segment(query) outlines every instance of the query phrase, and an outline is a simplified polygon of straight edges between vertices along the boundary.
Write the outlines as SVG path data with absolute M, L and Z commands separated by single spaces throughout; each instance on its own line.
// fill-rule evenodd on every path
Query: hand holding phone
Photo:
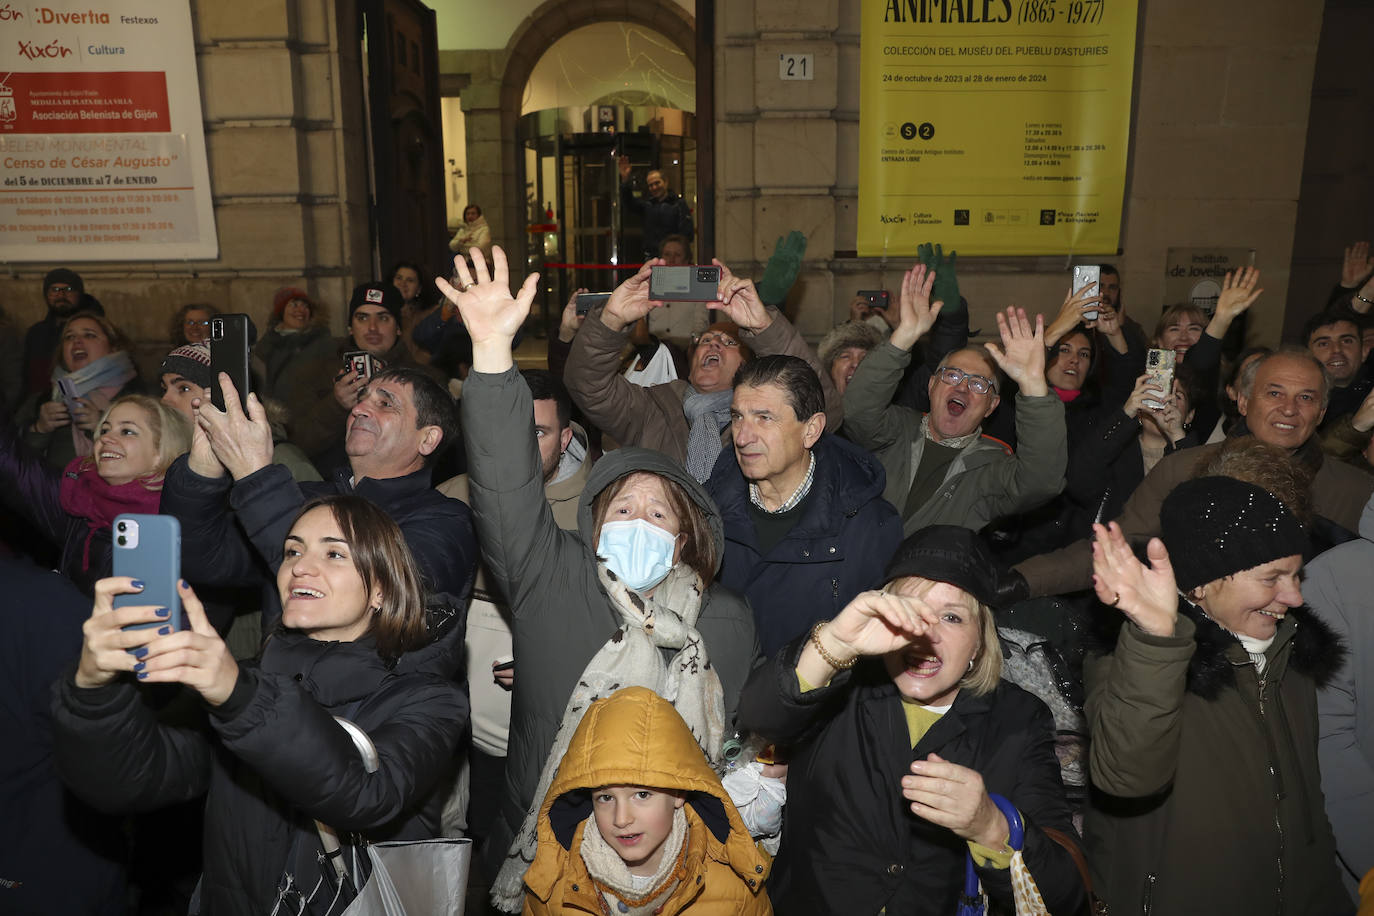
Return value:
M 862 297 L 866 299 L 869 307 L 873 309 L 885 310 L 889 308 L 890 300 L 890 294 L 888 290 L 884 289 L 878 289 L 876 290 L 859 290 L 857 296 Z
M 714 265 L 693 265 L 689 266 L 652 266 L 650 278 L 649 299 L 655 301 L 717 302 L 721 277 L 721 267 Z
M 175 632 L 185 628 L 177 584 L 180 578 L 181 535 L 178 519 L 168 515 L 119 514 L 113 524 L 113 571 L 116 576 L 126 576 L 143 583 L 143 589 L 136 593 L 115 595 L 112 602 L 113 608 L 151 605 L 167 609 L 168 614 L 160 620 L 126 626 L 126 630 L 154 628 Z
M 1173 388 L 1176 354 L 1172 349 L 1151 348 L 1147 352 L 1146 367 L 1147 385 L 1163 393 L 1158 397 L 1153 396 L 1144 398 L 1142 403 L 1153 410 L 1160 410 L 1173 401 Z
M 227 374 L 238 390 L 241 406 L 247 411 L 247 399 L 250 389 L 249 356 L 253 333 L 251 321 L 246 314 L 227 314 L 213 317 L 210 322 L 211 386 L 211 403 L 222 412 L 225 408 L 224 394 L 218 381 L 220 372 Z
M 1071 293 L 1077 293 L 1091 286 L 1090 293 L 1094 294 L 1098 291 L 1100 282 L 1100 265 L 1075 265 L 1072 272 L 1073 276 L 1071 287 Z M 1084 321 L 1095 321 L 1099 318 L 1095 302 L 1092 308 L 1086 309 L 1081 313 Z
M 581 292 L 576 295 L 576 315 L 583 318 L 593 309 L 604 305 L 612 294 L 608 292 L 593 293 L 589 292 Z

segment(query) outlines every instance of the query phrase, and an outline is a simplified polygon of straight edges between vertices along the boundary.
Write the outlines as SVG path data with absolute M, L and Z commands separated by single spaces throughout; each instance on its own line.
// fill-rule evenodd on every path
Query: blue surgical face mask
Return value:
M 642 518 L 625 521 L 607 521 L 602 526 L 597 552 L 612 573 L 634 591 L 644 591 L 655 586 L 665 578 L 673 566 L 676 537 Z

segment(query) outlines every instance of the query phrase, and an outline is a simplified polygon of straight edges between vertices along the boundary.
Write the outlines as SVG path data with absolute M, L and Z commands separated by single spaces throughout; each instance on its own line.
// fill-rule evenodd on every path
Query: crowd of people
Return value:
M 1368 585 L 1374 546 L 1374 263 L 1367 243 L 1351 245 L 1334 288 L 1287 307 L 1311 312 L 1298 341 L 1248 350 L 1233 329 L 1263 295 L 1259 269 L 1229 273 L 1214 304 L 1127 305 L 1114 267 L 1052 308 L 998 310 L 989 342 L 974 344 L 954 254 L 926 245 L 886 304 L 858 295 L 845 320 L 812 347 L 780 308 L 787 288 L 738 276 L 726 266 L 689 346 L 653 335 L 652 270 L 689 261 L 690 237 L 656 226 L 653 257 L 587 313 L 571 299 L 548 339 L 548 370 L 515 363 L 540 278 L 515 276 L 474 206 L 450 274 L 436 277 L 412 261 L 352 290 L 343 338 L 330 336 L 326 304 L 297 287 L 278 290 L 250 354 L 250 392 L 211 368 L 211 305 L 186 304 L 170 316 L 170 349 L 145 381 L 131 342 L 71 269 L 52 269 L 42 283 L 48 314 L 29 330 L 0 397 L 0 563 L 16 602 L 5 610 L 11 755 L 0 844 L 0 912 L 341 914 L 368 879 L 365 845 L 446 836 L 473 840 L 472 880 L 497 912 L 870 914 L 1192 912 L 1336 915 L 1374 904 L 1374 625 Z M 178 608 L 139 601 L 148 583 L 113 573 L 120 513 L 164 514 L 180 524 Z M 645 207 L 679 206 L 655 171 Z

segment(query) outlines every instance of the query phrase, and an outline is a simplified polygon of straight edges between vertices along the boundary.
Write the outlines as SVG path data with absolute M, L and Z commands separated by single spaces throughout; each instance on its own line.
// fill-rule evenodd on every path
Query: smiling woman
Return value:
M 1281 899 L 1290 913 L 1332 913 L 1352 911 L 1338 878 L 1333 834 L 1320 800 L 1316 695 L 1342 663 L 1343 650 L 1330 630 L 1304 608 L 1299 576 L 1308 535 L 1285 504 L 1267 490 L 1231 477 L 1207 476 L 1181 483 L 1164 502 L 1159 516 L 1163 538 L 1149 541 L 1147 566 L 1138 559 L 1117 525 L 1095 526 L 1094 581 L 1098 599 L 1121 612 L 1120 629 L 1111 651 L 1084 662 L 1094 798 L 1085 826 L 1097 891 L 1113 912 L 1189 912 L 1198 900 L 1228 900 L 1228 912 L 1261 912 Z
M 398 526 L 381 509 L 359 496 L 331 496 L 307 505 L 291 526 L 278 579 L 287 616 L 252 662 L 237 663 L 206 619 L 200 600 L 183 582 L 180 593 L 190 630 L 122 629 L 127 624 L 162 620 L 153 606 L 112 607 L 115 595 L 137 594 L 142 586 L 124 577 L 101 580 L 75 675 L 63 678 L 55 718 L 60 771 L 70 787 L 97 807 L 111 813 L 151 809 L 190 795 L 205 794 L 205 870 L 199 889 L 203 912 L 341 912 L 352 899 L 325 857 L 320 833 L 328 824 L 344 842 L 426 839 L 438 836 L 441 798 L 430 790 L 450 764 L 467 719 L 467 700 L 454 678 L 461 662 L 463 629 L 458 611 L 445 605 L 427 609 L 412 555 Z M 171 727 L 159 722 L 138 691 L 142 684 L 183 685 L 200 701 L 201 727 Z M 335 719 L 341 717 L 367 735 L 376 753 L 370 767 Z M 352 850 L 344 849 L 343 862 L 357 863 Z
M 110 524 L 120 512 L 158 513 L 163 475 L 173 460 L 189 448 L 191 432 L 187 418 L 169 406 L 144 395 L 130 395 L 117 399 L 94 423 L 97 433 L 92 455 L 72 459 L 61 473 L 47 466 L 37 455 L 17 440 L 10 424 L 0 424 L 8 432 L 0 433 L 0 497 L 62 551 L 59 569 L 89 593 L 95 580 L 111 572 Z

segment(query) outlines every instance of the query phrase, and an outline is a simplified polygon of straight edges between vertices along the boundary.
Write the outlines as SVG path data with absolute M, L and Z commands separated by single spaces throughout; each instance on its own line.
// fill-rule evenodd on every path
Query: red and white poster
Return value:
M 189 5 L 183 0 L 115 0 L 99 6 L 33 6 L 0 0 L 0 263 L 212 259 L 219 255 L 212 208 Z

